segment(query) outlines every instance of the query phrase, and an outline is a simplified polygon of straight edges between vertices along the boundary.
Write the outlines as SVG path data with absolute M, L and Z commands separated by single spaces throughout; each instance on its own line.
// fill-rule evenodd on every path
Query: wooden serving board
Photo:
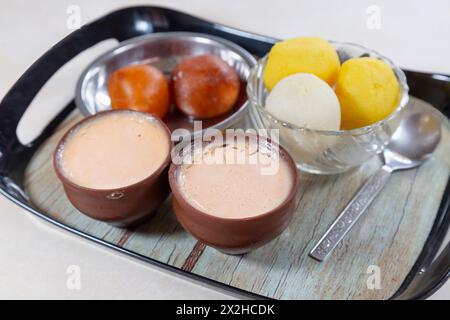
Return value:
M 199 243 L 179 225 L 171 209 L 171 197 L 163 204 L 155 216 L 145 224 L 132 229 L 122 229 L 88 218 L 76 210 L 67 199 L 52 167 L 51 157 L 57 142 L 70 125 L 82 118 L 78 111 L 74 111 L 55 134 L 44 143 L 30 161 L 25 174 L 25 187 L 34 206 L 57 221 L 117 246 L 175 267 L 244 290 L 271 298 L 292 299 L 387 299 L 396 292 L 415 263 L 429 234 L 448 180 L 450 171 L 450 124 L 443 116 L 443 133 L 442 140 L 433 157 L 418 169 L 395 173 L 385 188 L 365 214 L 329 259 L 321 263 L 309 258 L 308 253 L 316 242 L 359 188 L 381 164 L 377 158 L 357 169 L 337 176 L 315 176 L 300 174 L 298 203 L 293 220 L 285 232 L 272 242 L 248 254 L 237 256 L 227 255 Z M 422 101 L 412 98 L 409 107 L 437 111 Z M 379 272 L 379 287 L 375 278 Z

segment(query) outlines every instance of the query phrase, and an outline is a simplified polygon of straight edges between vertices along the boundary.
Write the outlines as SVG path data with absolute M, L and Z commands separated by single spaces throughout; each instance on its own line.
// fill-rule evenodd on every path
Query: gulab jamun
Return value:
M 172 86 L 175 105 L 183 113 L 198 119 L 206 119 L 215 117 L 226 113 L 232 109 L 236 102 L 239 94 L 240 86 L 240 79 L 235 70 L 223 60 L 216 56 L 211 54 L 188 57 L 180 62 L 175 68 L 172 73 Z
M 110 75 L 108 83 L 108 89 L 111 100 L 111 105 L 113 109 L 129 109 L 151 113 L 161 118 L 165 116 L 169 110 L 170 98 L 168 81 L 160 70 L 152 66 L 144 64 L 137 64 L 123 67 L 115 71 Z

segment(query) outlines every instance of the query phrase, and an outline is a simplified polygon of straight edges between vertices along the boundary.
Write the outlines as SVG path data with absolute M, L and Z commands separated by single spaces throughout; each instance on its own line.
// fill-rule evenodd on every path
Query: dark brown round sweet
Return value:
M 176 107 L 182 112 L 197 119 L 206 119 L 215 117 L 226 113 L 232 109 L 238 97 L 240 88 L 240 80 L 235 70 L 224 61 L 215 55 L 208 54 L 191 57 L 185 59 L 175 67 L 172 73 L 172 81 L 174 100 Z

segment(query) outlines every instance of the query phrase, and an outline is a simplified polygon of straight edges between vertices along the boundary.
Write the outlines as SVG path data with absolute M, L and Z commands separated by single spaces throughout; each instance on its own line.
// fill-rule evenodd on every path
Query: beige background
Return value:
M 355 0 L 351 1 L 290 1 L 234 0 L 212 1 L 200 0 L 178 1 L 82 1 L 78 0 L 62 1 L 13 1 L 0 0 L 0 98 L 28 66 L 52 45 L 71 31 L 67 26 L 68 9 L 72 4 L 80 7 L 82 23 L 88 22 L 114 9 L 134 4 L 154 4 L 175 8 L 207 19 L 243 29 L 280 38 L 302 35 L 314 35 L 336 40 L 354 42 L 376 49 L 390 57 L 402 67 L 419 70 L 450 73 L 450 63 L 448 57 L 450 44 L 445 38 L 450 32 L 450 2 L 446 0 L 424 1 Z M 233 298 L 228 294 L 135 260 L 82 239 L 44 223 L 0 196 L 0 298 L 161 298 L 189 299 L 205 298 Z M 113 44 L 104 43 L 79 57 L 61 70 L 36 98 L 21 125 L 19 135 L 25 141 L 31 140 L 57 110 L 73 97 L 74 84 L 83 67 L 94 57 Z M 81 272 L 81 288 L 77 290 L 67 289 L 68 269 L 75 264 Z M 372 8 L 380 12 L 380 29 L 368 29 L 367 24 Z M 432 297 L 450 299 L 450 282 Z

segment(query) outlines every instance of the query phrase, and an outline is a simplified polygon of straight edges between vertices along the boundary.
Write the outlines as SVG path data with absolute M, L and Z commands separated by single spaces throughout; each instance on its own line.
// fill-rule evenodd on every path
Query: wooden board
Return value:
M 171 209 L 171 197 L 166 201 L 151 220 L 140 226 L 132 229 L 120 229 L 89 218 L 78 212 L 68 201 L 52 168 L 51 157 L 57 142 L 70 125 L 82 117 L 75 110 L 57 132 L 37 150 L 26 171 L 25 187 L 34 206 L 54 219 L 85 233 L 136 253 L 153 258 L 161 262 L 235 287 L 272 298 L 291 299 L 385 299 L 391 297 L 399 287 L 417 259 L 433 224 L 450 172 L 450 126 L 448 120 L 444 119 L 442 140 L 432 159 L 418 169 L 395 173 L 368 211 L 327 261 L 320 263 L 310 258 L 308 252 L 359 188 L 380 165 L 377 157 L 358 169 L 336 176 L 315 176 L 300 174 L 300 186 L 296 213 L 288 229 L 279 237 L 263 247 L 245 255 L 237 256 L 227 255 L 200 244 L 179 225 Z M 380 288 L 367 285 L 368 281 L 373 284 L 373 270 L 380 270 Z M 431 108 L 419 100 L 412 99 L 409 108 Z

